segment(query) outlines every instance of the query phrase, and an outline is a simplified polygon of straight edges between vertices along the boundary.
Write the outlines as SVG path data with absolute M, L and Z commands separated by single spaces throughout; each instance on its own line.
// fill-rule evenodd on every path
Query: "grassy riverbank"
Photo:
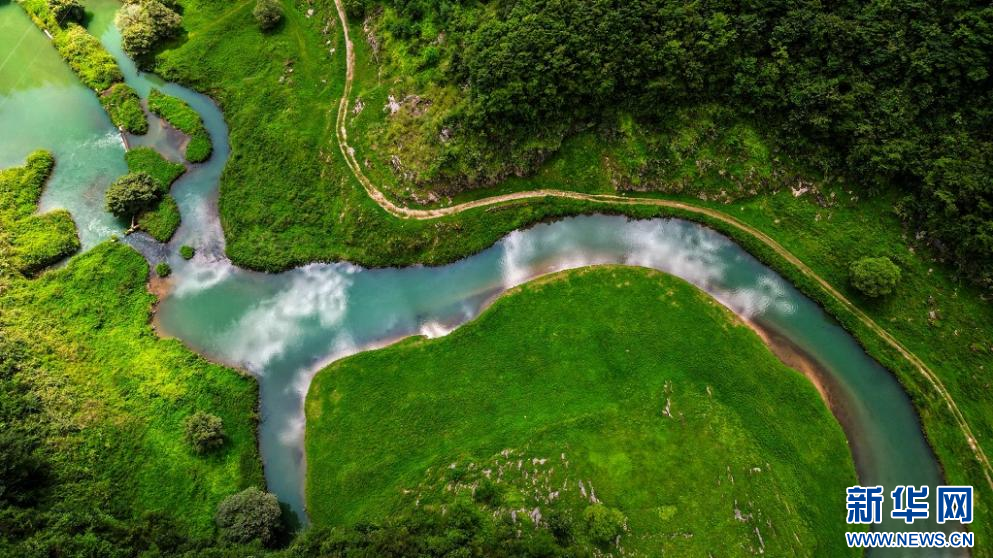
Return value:
M 124 83 L 124 77 L 112 55 L 105 49 L 97 38 L 91 35 L 78 23 L 66 17 L 59 21 L 46 0 L 17 0 L 18 4 L 25 10 L 37 26 L 50 34 L 55 48 L 86 86 L 95 91 L 115 126 L 135 134 L 145 134 L 148 129 L 148 124 L 138 96 L 134 89 Z
M 624 549 L 682 554 L 748 554 L 764 545 L 767 554 L 843 554 L 843 503 L 833 496 L 855 479 L 852 464 L 841 430 L 806 379 L 781 364 L 752 332 L 716 302 L 681 280 L 646 270 L 611 267 L 570 272 L 525 285 L 502 298 L 475 321 L 438 340 L 413 339 L 339 362 L 318 374 L 307 397 L 308 503 L 316 525 L 373 519 L 398 503 L 405 488 L 426 500 L 443 492 L 451 463 L 470 477 L 489 467 L 501 492 L 507 509 L 541 507 L 544 514 L 560 506 L 518 474 L 516 460 L 523 459 L 542 487 L 561 492 L 561 512 L 577 515 L 591 502 L 579 496 L 578 480 L 606 504 L 624 512 L 631 531 L 621 539 Z
M 181 99 L 167 95 L 154 88 L 149 95 L 148 102 L 149 110 L 162 118 L 171 125 L 188 136 L 189 140 L 184 151 L 184 156 L 190 163 L 200 163 L 206 161 L 210 156 L 213 150 L 209 135 L 198 113 L 191 108 L 186 102 Z
M 153 149 L 148 147 L 140 147 L 126 152 L 126 159 L 130 173 L 143 172 L 148 174 L 158 183 L 164 194 L 161 200 L 153 210 L 144 212 L 136 218 L 139 227 L 160 242 L 168 242 L 178 229 L 181 223 L 181 216 L 175 200 L 169 193 L 171 186 L 186 170 L 183 164 L 166 160 L 163 156 Z
M 148 267 L 141 255 L 123 244 L 107 242 L 34 280 L 12 279 L 0 297 L 0 368 L 4 379 L 23 387 L 3 392 L 6 398 L 22 392 L 31 398 L 33 412 L 17 415 L 16 421 L 33 421 L 27 432 L 40 442 L 35 454 L 41 477 L 30 486 L 31 499 L 3 509 L 4 540 L 0 549 L 12 549 L 13 555 L 26 555 L 28 548 L 49 549 L 55 555 L 98 555 L 102 539 L 138 548 L 160 535 L 212 539 L 213 517 L 216 505 L 224 497 L 244 487 L 264 483 L 255 438 L 257 387 L 254 380 L 195 356 L 176 341 L 160 339 L 149 326 L 148 317 L 154 297 L 147 292 Z M 197 410 L 222 417 L 227 440 L 219 453 L 198 457 L 184 439 L 183 420 Z
M 66 210 L 58 210 L 42 214 L 36 214 L 38 201 L 55 165 L 54 157 L 46 151 L 37 151 L 29 155 L 23 166 L 0 170 L 0 276 L 11 273 L 24 274 L 33 274 L 77 251 L 80 246 L 74 222 Z
M 370 265 L 444 263 L 484 248 L 508 231 L 540 220 L 577 213 L 607 210 L 604 206 L 569 200 L 536 200 L 477 210 L 424 223 L 391 218 L 375 205 L 351 177 L 333 141 L 333 122 L 345 70 L 340 32 L 330 2 L 315 2 L 313 18 L 289 8 L 283 29 L 269 37 L 252 28 L 249 2 L 226 6 L 186 0 L 185 24 L 190 33 L 185 42 L 160 55 L 159 67 L 166 75 L 213 95 L 219 101 L 230 124 L 233 154 L 222 180 L 220 206 L 230 256 L 237 264 L 274 271 L 310 261 L 344 259 Z M 941 262 L 904 227 L 894 210 L 901 196 L 884 191 L 871 200 L 855 199 L 843 183 L 825 187 L 824 177 L 812 172 L 803 185 L 819 184 L 827 197 L 834 190 L 833 208 L 822 207 L 824 200 L 814 192 L 796 197 L 780 186 L 744 202 L 725 205 L 698 200 L 748 222 L 776 239 L 854 300 L 858 307 L 921 357 L 943 379 L 977 434 L 977 443 L 986 448 L 993 433 L 993 409 L 983 403 L 989 387 L 986 373 L 993 364 L 990 340 L 991 310 L 978 291 L 958 280 L 954 269 Z M 953 483 L 974 484 L 989 495 L 988 486 L 965 438 L 943 403 L 919 373 L 819 287 L 746 233 L 694 215 L 658 208 L 609 209 L 644 218 L 667 214 L 705 221 L 733 237 L 827 307 L 857 336 L 873 356 L 895 371 L 917 403 L 927 433 Z M 892 256 L 903 271 L 903 282 L 889 302 L 861 299 L 848 288 L 847 268 L 852 258 L 871 254 Z M 361 57 L 368 57 L 360 22 L 353 22 L 353 35 L 359 58 L 359 72 L 375 78 Z M 709 197 L 734 187 L 707 174 Z M 551 183 L 566 186 L 585 175 L 568 172 Z M 373 96 L 361 114 L 373 114 L 383 108 Z M 564 148 L 582 154 L 583 140 Z M 349 130 L 353 141 L 361 141 L 361 131 Z M 262 105 L 270 106 L 270 116 L 261 118 Z M 761 155 L 762 149 L 745 152 L 746 158 Z M 538 172 L 553 176 L 554 166 Z M 246 85 L 243 75 L 256 76 Z

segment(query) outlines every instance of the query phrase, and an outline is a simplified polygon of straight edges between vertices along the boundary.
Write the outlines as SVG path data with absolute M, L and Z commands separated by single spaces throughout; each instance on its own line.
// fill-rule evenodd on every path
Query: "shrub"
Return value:
M 118 13 L 115 20 L 116 24 L 121 31 L 122 39 L 122 45 L 126 53 L 133 58 L 140 60 L 150 53 L 160 41 L 176 36 L 180 31 L 182 23 L 182 17 L 170 7 L 158 0 L 141 0 L 136 2 L 127 2 Z
M 180 247 L 179 253 L 185 260 L 189 260 L 193 258 L 195 254 L 195 250 L 192 246 L 184 245 Z
M 130 173 L 116 180 L 108 189 L 105 196 L 107 210 L 116 216 L 122 218 L 133 217 L 142 211 L 152 208 L 161 198 L 163 193 L 158 183 L 147 173 Z
M 187 417 L 185 424 L 185 437 L 197 454 L 204 454 L 221 447 L 224 443 L 225 434 L 222 421 L 218 416 L 199 411 Z
M 279 24 L 282 19 L 283 15 L 282 7 L 278 0 L 257 0 L 255 8 L 253 10 L 253 14 L 257 21 L 261 30 L 266 31 L 272 30 Z
M 171 273 L 171 266 L 165 262 L 161 262 L 156 265 L 155 270 L 156 274 L 161 278 L 168 277 Z
M 276 540 L 281 518 L 281 509 L 275 496 L 255 488 L 249 488 L 243 491 L 228 497 L 218 506 L 215 520 L 223 538 L 233 543 L 247 543 L 257 540 L 264 545 L 270 545 Z
M 48 0 L 48 6 L 52 14 L 56 19 L 59 24 L 63 26 L 69 22 L 81 23 L 85 16 L 85 10 L 81 3 L 77 0 Z
M 850 267 L 850 279 L 853 286 L 868 297 L 877 297 L 891 294 L 901 278 L 901 270 L 887 257 L 865 257 L 853 262 Z
M 626 517 L 620 511 L 601 504 L 595 504 L 585 508 L 584 517 L 590 539 L 595 543 L 601 546 L 611 545 L 625 530 Z

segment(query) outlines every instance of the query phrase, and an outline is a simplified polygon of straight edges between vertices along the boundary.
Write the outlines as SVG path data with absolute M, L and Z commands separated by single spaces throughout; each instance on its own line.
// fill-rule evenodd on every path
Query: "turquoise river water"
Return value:
M 116 4 L 111 0 L 95 0 L 87 5 L 96 13 L 88 25 L 119 60 L 128 81 L 144 99 L 153 85 L 185 100 L 201 114 L 214 142 L 214 156 L 205 164 L 193 165 L 172 189 L 184 221 L 172 242 L 163 246 L 138 233 L 127 240 L 152 262 L 167 260 L 173 269 L 169 291 L 158 306 L 155 323 L 162 334 L 181 339 L 186 345 L 212 359 L 243 368 L 257 377 L 261 387 L 260 445 L 269 489 L 305 518 L 303 434 L 303 400 L 314 373 L 333 360 L 410 335 L 441 336 L 476 316 L 489 300 L 509 288 L 548 272 L 597 264 L 615 263 L 656 268 L 690 281 L 774 338 L 803 353 L 814 365 L 834 412 L 845 429 L 862 485 L 942 485 L 941 469 L 921 430 L 915 410 L 899 383 L 814 303 L 727 238 L 698 224 L 672 219 L 637 221 L 605 216 L 577 217 L 514 232 L 479 254 L 443 267 L 367 269 L 346 263 L 312 264 L 279 274 L 264 274 L 236 268 L 226 258 L 216 207 L 219 178 L 230 151 L 224 117 L 210 98 L 138 71 L 120 50 L 120 37 L 112 22 Z M 126 172 L 123 143 L 92 92 L 82 86 L 19 7 L 0 4 L 0 168 L 20 164 L 29 152 L 42 147 L 54 152 L 58 165 L 41 202 L 41 210 L 68 207 L 76 221 L 84 248 L 91 247 L 124 228 L 103 210 L 103 191 L 114 178 Z M 129 138 L 131 145 L 150 145 L 179 162 L 178 136 L 153 117 L 149 135 Z M 183 243 L 197 247 L 197 256 L 187 262 L 176 255 Z M 915 522 L 914 531 L 948 530 L 953 527 Z M 902 523 L 887 519 L 880 531 L 909 529 Z

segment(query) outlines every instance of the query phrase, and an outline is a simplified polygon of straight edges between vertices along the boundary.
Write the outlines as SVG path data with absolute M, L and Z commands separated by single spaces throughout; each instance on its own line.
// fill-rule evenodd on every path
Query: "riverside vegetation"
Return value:
M 286 544 L 288 525 L 274 498 L 252 487 L 263 483 L 255 436 L 257 389 L 253 381 L 229 369 L 207 363 L 172 340 L 160 340 L 147 323 L 153 296 L 145 292 L 149 266 L 135 250 L 110 240 L 35 279 L 0 275 L 0 418 L 5 424 L 0 440 L 6 458 L 0 470 L 0 556 L 70 555 L 135 556 L 150 552 L 165 556 L 409 556 L 413 550 L 424 556 L 525 556 L 594 555 L 595 547 L 610 552 L 644 536 L 638 510 L 615 502 L 610 506 L 582 501 L 575 489 L 563 498 L 563 510 L 547 510 L 545 522 L 516 525 L 493 513 L 514 503 L 516 496 L 497 484 L 467 496 L 476 469 L 462 471 L 460 494 L 434 494 L 431 506 L 412 506 L 374 518 L 375 522 L 328 524 L 307 531 L 282 551 L 264 547 Z M 813 469 L 798 464 L 788 448 L 794 444 L 775 423 L 752 429 L 746 416 L 736 420 L 721 406 L 701 402 L 703 385 L 680 386 L 670 418 L 686 440 L 697 412 L 716 413 L 724 418 L 709 423 L 726 443 L 734 442 L 743 451 L 729 454 L 717 447 L 694 450 L 702 465 L 732 458 L 741 476 L 733 494 L 743 500 L 748 521 L 770 518 L 755 504 L 777 492 L 780 499 L 800 498 L 792 475 L 813 475 Z M 832 457 L 824 486 L 850 484 L 854 475 L 841 432 L 806 380 L 783 366 L 742 325 L 735 325 L 743 349 L 783 375 L 782 382 L 763 382 L 782 395 L 807 394 L 775 416 L 818 431 L 821 449 L 806 444 L 804 451 L 823 451 Z M 578 287 L 591 292 L 603 281 L 632 283 L 642 296 L 622 297 L 622 309 L 640 307 L 646 312 L 645 293 L 688 313 L 706 311 L 719 331 L 731 326 L 728 312 L 684 283 L 644 271 L 620 270 L 608 275 L 601 271 L 577 274 Z M 824 523 L 791 522 L 785 527 L 809 544 L 820 544 L 829 523 L 843 516 L 823 510 Z M 757 542 L 729 515 L 726 535 L 740 541 L 738 551 L 781 541 Z M 561 292 L 546 301 L 541 287 L 531 287 L 530 304 L 545 305 L 553 312 L 577 292 Z M 628 356 L 644 373 L 655 366 L 640 353 Z M 425 472 L 425 487 L 452 480 Z M 612 484 L 592 474 L 603 499 Z M 31 168 L 52 165 L 40 154 L 30 159 Z M 588 429 L 575 429 L 576 445 L 591 435 Z M 764 455 L 760 449 L 776 448 L 786 461 Z M 723 383 L 715 382 L 713 395 L 723 401 Z M 763 475 L 745 470 L 755 462 L 767 472 Z M 828 498 L 815 498 L 808 505 L 830 505 Z M 588 465 L 577 455 L 575 462 L 579 473 Z M 674 508 L 663 507 L 659 513 L 675 514 Z M 719 489 L 706 497 L 722 498 Z M 382 498 L 371 494 L 369 506 Z M 536 438 L 526 442 L 538 450 Z M 772 399 L 764 410 L 778 406 Z
M 0 473 L 0 556 L 133 556 L 150 551 L 171 553 L 209 546 L 213 539 L 214 510 L 223 497 L 264 482 L 255 439 L 257 388 L 255 381 L 232 370 L 208 363 L 173 340 L 159 339 L 147 322 L 154 297 L 147 292 L 148 265 L 136 251 L 112 240 L 72 259 L 67 266 L 30 280 L 4 271 L 0 276 L 0 443 L 4 458 Z M 184 419 L 197 412 L 210 412 L 224 420 L 224 444 L 207 456 L 199 457 L 184 439 Z
M 845 530 L 843 500 L 833 497 L 856 479 L 843 433 L 807 379 L 779 362 L 755 334 L 717 302 L 680 279 L 643 269 L 604 266 L 541 278 L 506 294 L 474 321 L 437 340 L 416 338 L 339 361 L 317 374 L 307 395 L 307 506 L 316 527 L 377 519 L 385 508 L 449 506 L 453 497 L 484 505 L 504 523 L 523 530 L 538 529 L 559 544 L 609 548 L 636 555 L 749 555 L 760 550 L 771 555 L 850 555 L 839 533 Z M 617 510 L 623 527 L 601 537 L 583 517 L 598 505 Z
M 550 187 L 678 199 L 726 212 L 770 236 L 803 261 L 920 358 L 941 378 L 975 432 L 977 444 L 985 449 L 993 435 L 993 408 L 984 403 L 993 356 L 990 327 L 993 311 L 983 299 L 982 272 L 971 271 L 941 235 L 928 232 L 929 195 L 912 181 L 881 180 L 863 166 L 829 165 L 856 136 L 832 128 L 837 121 L 856 128 L 866 109 L 881 131 L 887 130 L 880 106 L 865 104 L 892 97 L 866 94 L 848 82 L 813 79 L 824 68 L 858 70 L 858 59 L 826 67 L 811 52 L 816 45 L 833 48 L 829 30 L 841 24 L 842 36 L 867 35 L 866 41 L 895 35 L 919 41 L 920 34 L 891 31 L 914 24 L 905 2 L 853 16 L 847 3 L 833 16 L 811 7 L 790 11 L 774 4 L 763 14 L 739 15 L 729 6 L 727 26 L 749 23 L 750 46 L 765 44 L 773 53 L 800 52 L 804 58 L 755 58 L 780 85 L 765 88 L 769 96 L 800 89 L 783 99 L 805 99 L 808 115 L 829 128 L 811 136 L 798 108 L 780 111 L 731 100 L 733 88 L 712 87 L 706 91 L 727 91 L 727 98 L 659 104 L 673 118 L 649 118 L 623 103 L 563 138 L 561 147 L 544 155 L 531 175 L 452 195 L 453 202 L 510 190 Z M 306 11 L 287 9 L 282 28 L 266 36 L 253 27 L 250 2 L 221 7 L 214 3 L 186 0 L 184 20 L 189 39 L 158 54 L 156 72 L 210 94 L 220 103 L 230 126 L 233 153 L 221 181 L 220 211 L 230 258 L 241 266 L 274 271 L 310 261 L 344 259 L 372 266 L 447 262 L 482 249 L 509 231 L 544 219 L 585 212 L 616 212 L 638 217 L 673 215 L 701 221 L 729 235 L 829 309 L 875 357 L 898 376 L 919 409 L 926 432 L 951 482 L 976 485 L 983 494 L 990 490 L 982 468 L 944 402 L 918 371 L 828 294 L 763 244 L 724 223 L 676 210 L 542 198 L 477 209 L 428 221 L 394 219 L 372 202 L 335 149 L 334 120 L 345 68 L 344 45 L 333 3 L 316 1 Z M 416 118 L 437 119 L 442 101 L 427 94 L 429 84 L 444 84 L 444 55 L 423 81 L 412 56 L 444 35 L 443 50 L 462 56 L 454 34 L 473 11 L 479 18 L 511 14 L 511 2 L 492 3 L 483 13 L 475 3 L 384 3 L 351 8 L 357 68 L 345 127 L 365 172 L 396 200 L 407 194 L 404 177 L 389 164 L 394 143 L 379 140 L 393 128 L 387 109 L 391 92 L 403 108 L 394 115 L 413 115 L 411 93 L 427 99 Z M 901 268 L 901 282 L 891 295 L 874 300 L 850 286 L 850 264 L 861 257 L 888 257 Z M 963 6 L 961 11 L 923 14 L 943 23 L 928 28 L 945 54 L 974 40 L 987 12 Z M 710 31 L 702 24 L 721 21 L 713 2 L 685 9 L 690 44 L 705 49 Z M 953 86 L 936 107 L 976 107 L 970 114 L 982 120 L 985 95 L 965 95 L 984 81 Z M 906 74 L 906 63 L 930 51 L 923 47 L 848 51 L 896 57 L 886 69 L 891 77 Z M 911 130 L 927 124 L 928 110 L 908 111 L 898 116 Z M 945 226 L 970 221 L 958 212 L 985 206 L 963 203 L 945 217 Z M 393 40 L 386 23 L 392 17 L 408 28 L 406 36 Z M 979 46 L 949 69 L 973 62 L 988 52 Z M 952 40 L 946 18 L 962 22 L 963 31 Z M 707 57 L 685 67 L 703 77 Z M 655 174 L 640 171 L 654 160 L 664 163 Z M 982 138 L 983 128 L 968 120 L 969 133 Z M 824 117 L 851 106 L 844 118 Z M 833 86 L 858 96 L 829 94 Z M 250 88 L 243 85 L 244 75 L 256 76 Z M 929 78 L 916 75 L 910 83 L 930 83 Z M 737 50 L 724 46 L 722 61 Z M 922 142 L 934 134 L 913 135 Z M 673 59 L 692 60 L 692 52 Z
M 129 171 L 133 173 L 142 173 L 148 175 L 156 182 L 158 189 L 162 194 L 161 200 L 151 209 L 140 213 L 136 219 L 138 227 L 160 242 L 168 242 L 172 237 L 179 226 L 181 221 L 179 210 L 174 198 L 168 193 L 171 186 L 186 170 L 183 164 L 169 161 L 153 149 L 146 147 L 140 147 L 128 151 L 125 156 Z
M 849 4 L 833 5 L 835 15 L 771 6 L 761 14 L 740 14 L 714 1 L 683 9 L 691 41 L 671 40 L 673 60 L 695 63 L 663 68 L 660 80 L 646 82 L 661 89 L 686 81 L 696 91 L 737 91 L 683 79 L 680 70 L 707 77 L 711 53 L 721 63 L 750 45 L 766 44 L 763 56 L 734 61 L 768 71 L 765 93 L 801 104 L 782 110 L 775 102 L 738 105 L 726 96 L 701 105 L 693 97 L 678 97 L 673 119 L 646 116 L 630 98 L 615 111 L 593 104 L 604 115 L 580 115 L 574 128 L 549 127 L 550 134 L 562 133 L 561 146 L 538 134 L 530 156 L 527 141 L 511 145 L 526 156 L 501 159 L 500 150 L 456 136 L 454 142 L 494 153 L 492 168 L 530 176 L 463 192 L 462 186 L 483 186 L 487 181 L 441 180 L 440 196 L 468 197 L 555 180 L 572 188 L 651 190 L 647 195 L 691 193 L 762 229 L 810 265 L 926 361 L 946 382 L 984 446 L 991 432 L 990 410 L 982 402 L 988 386 L 990 309 L 960 275 L 983 282 L 983 201 L 983 123 L 990 102 L 981 90 L 988 77 L 976 69 L 989 51 L 973 39 L 989 14 L 965 5 L 943 14 L 923 10 L 936 24 L 916 26 L 902 1 L 853 17 Z M 389 219 L 350 177 L 334 145 L 334 110 L 342 85 L 344 47 L 331 2 L 316 1 L 306 10 L 287 6 L 283 25 L 263 36 L 253 20 L 250 1 L 228 5 L 190 0 L 182 2 L 186 34 L 155 57 L 156 71 L 210 93 L 221 103 L 230 124 L 233 153 L 222 182 L 221 211 L 231 257 L 240 264 L 275 270 L 312 260 L 343 258 L 376 265 L 447 261 L 484 247 L 505 232 L 537 220 L 597 209 L 582 202 L 541 200 L 468 213 L 425 223 Z M 397 198 L 429 184 L 391 166 L 388 142 L 366 151 L 363 146 L 396 130 L 414 131 L 404 138 L 431 138 L 436 128 L 417 122 L 399 129 L 381 112 L 397 79 L 401 112 L 443 123 L 460 113 L 424 92 L 451 84 L 444 67 L 462 28 L 495 33 L 492 22 L 517 10 L 535 9 L 539 26 L 551 22 L 541 3 L 492 2 L 490 13 L 473 4 L 350 3 L 360 60 L 357 94 L 380 94 L 381 105 L 367 96 L 353 106 L 350 130 L 370 173 L 380 172 Z M 908 388 L 951 481 L 983 485 L 982 474 L 941 404 L 898 356 L 891 354 L 811 285 L 754 242 L 726 230 L 829 307 Z M 930 74 L 944 85 L 907 92 L 892 84 L 881 94 L 840 73 L 848 68 L 861 80 L 859 60 L 842 56 L 856 51 L 895 58 L 875 65 L 897 77 L 909 62 L 931 69 L 935 59 L 955 61 Z M 901 269 L 903 281 L 892 295 L 876 301 L 861 298 L 848 286 L 850 263 L 860 256 L 890 256 Z M 448 519 L 417 519 L 339 536 L 367 545 L 391 539 L 398 532 L 438 533 Z M 933 41 L 919 48 L 863 49 L 864 39 L 899 36 L 919 41 L 926 32 Z M 396 51 L 421 55 L 423 43 L 437 42 L 443 30 L 445 38 L 423 66 L 394 64 Z M 869 149 L 865 166 L 857 152 L 847 176 L 839 178 L 837 160 L 848 162 L 852 137 Z M 967 157 L 929 158 L 933 147 L 961 146 Z M 426 141 L 428 171 L 440 173 L 459 166 L 434 165 L 437 147 Z M 414 115 L 408 91 L 440 108 Z M 409 28 L 404 35 L 382 26 L 391 12 Z M 847 46 L 847 51 L 825 54 L 827 65 L 810 49 L 827 45 Z M 911 102 L 934 92 L 941 92 L 940 102 L 923 109 Z M 961 132 L 941 144 L 942 126 L 959 121 Z M 298 544 L 314 549 L 330 543 L 315 533 Z M 940 126 L 919 130 L 932 109 Z M 657 215 L 657 209 L 626 209 L 634 216 Z M 839 71 L 835 79 L 809 79 L 826 70 Z M 934 197 L 947 204 L 943 214 L 932 212 Z M 486 525 L 486 513 L 461 527 Z M 907 83 L 931 83 L 929 75 L 918 75 Z M 914 26 L 911 33 L 889 32 L 899 26 Z M 819 37 L 837 35 L 847 39 L 836 43 Z M 892 187 L 906 175 L 907 190 Z M 407 89 L 406 76 L 413 76 L 417 88 Z M 950 106 L 963 107 L 962 114 L 947 113 Z M 673 148 L 677 158 L 655 152 Z M 963 249 L 948 237 L 968 240 Z M 981 491 L 978 514 L 986 514 Z M 729 74 L 715 72 L 716 85 Z M 561 71 L 586 67 L 567 63 Z M 922 179 L 920 170 L 938 169 Z M 612 74 L 598 70 L 596 81 Z
M 117 127 L 135 134 L 145 134 L 148 129 L 148 124 L 137 93 L 124 82 L 123 74 L 112 56 L 101 44 L 97 38 L 91 35 L 80 24 L 79 15 L 82 10 L 76 9 L 60 11 L 61 17 L 57 17 L 52 4 L 47 0 L 17 0 L 38 27 L 50 33 L 55 47 L 84 84 L 98 93 L 102 104 Z M 55 1 L 54 5 L 57 9 L 61 4 Z
M 54 156 L 44 151 L 36 151 L 28 156 L 24 166 L 7 169 L 0 171 L 0 274 L 33 274 L 77 251 L 80 246 L 73 220 L 66 210 L 58 210 L 39 215 L 36 214 L 37 204 L 45 184 L 51 174 L 55 164 Z

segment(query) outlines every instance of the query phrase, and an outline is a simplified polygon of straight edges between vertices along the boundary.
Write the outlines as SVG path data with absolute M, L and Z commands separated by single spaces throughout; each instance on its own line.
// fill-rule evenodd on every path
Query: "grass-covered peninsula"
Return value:
M 589 542 L 592 536 L 582 514 L 597 501 L 627 517 L 619 544 L 627 553 L 657 555 L 749 555 L 763 548 L 767 555 L 845 555 L 843 503 L 834 496 L 855 480 L 843 433 L 807 379 L 780 363 L 757 336 L 715 301 L 681 280 L 643 269 L 605 267 L 564 273 L 535 281 L 504 295 L 475 321 L 438 340 L 417 338 L 341 361 L 317 374 L 307 398 L 308 503 L 314 524 L 322 526 L 381 520 L 382 512 L 419 501 L 422 506 L 449 505 L 460 498 L 485 506 L 500 518 L 555 531 L 547 517 L 571 518 L 572 529 L 560 537 Z
M 85 85 L 96 92 L 115 126 L 134 134 L 145 134 L 148 129 L 148 123 L 137 93 L 125 83 L 123 75 L 112 55 L 106 50 L 97 38 L 90 34 L 82 25 L 86 16 L 82 6 L 77 2 L 61 2 L 51 3 L 46 0 L 17 0 L 18 4 L 24 9 L 38 27 L 49 34 L 56 49 Z
M 37 215 L 37 204 L 45 185 L 53 170 L 55 163 L 54 157 L 46 151 L 37 151 L 29 155 L 23 166 L 0 170 L 0 275 L 11 274 L 33 274 L 77 251 L 80 246 L 74 222 L 67 211 L 59 210 Z

